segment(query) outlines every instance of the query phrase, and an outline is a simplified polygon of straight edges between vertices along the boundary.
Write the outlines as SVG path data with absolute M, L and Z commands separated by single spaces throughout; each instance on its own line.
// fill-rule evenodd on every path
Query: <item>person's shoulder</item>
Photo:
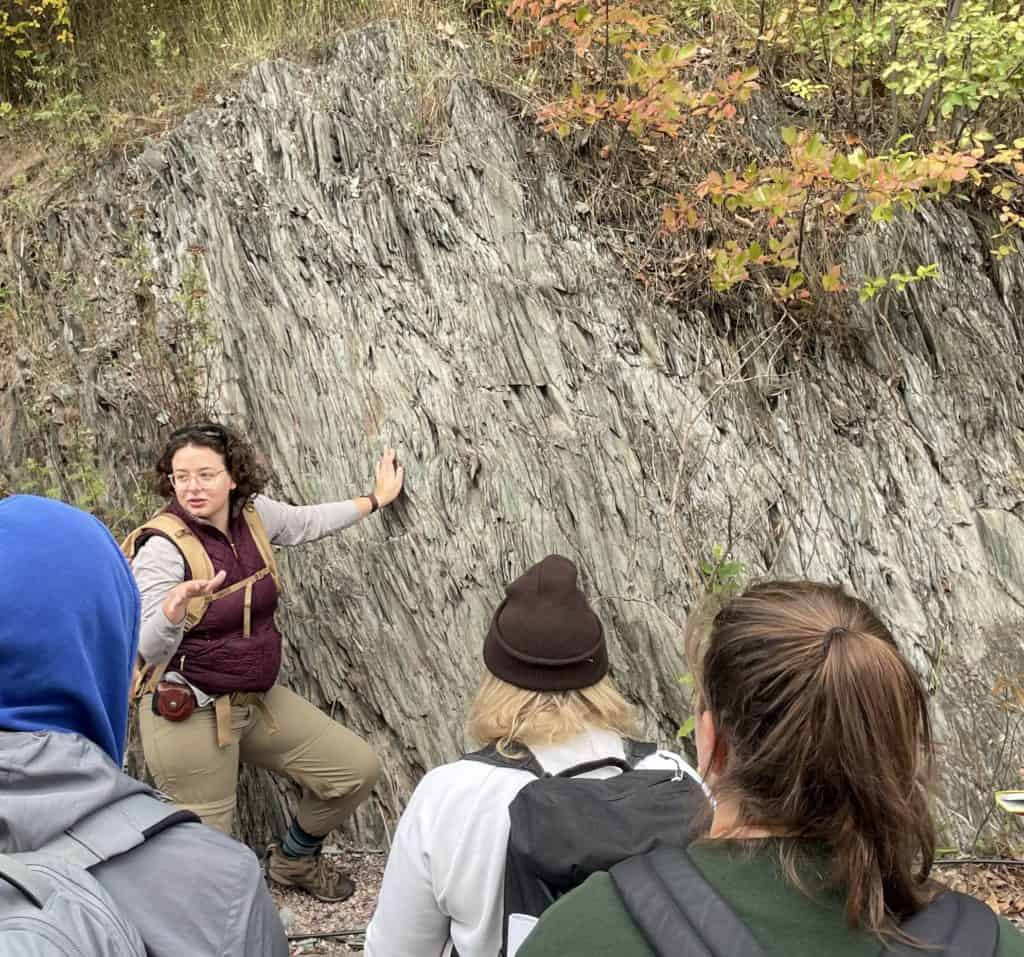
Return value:
M 96 876 L 123 910 L 139 928 L 152 954 L 216 954 L 233 957 L 257 953 L 282 957 L 287 953 L 287 941 L 257 858 L 249 848 L 214 829 L 195 821 L 170 825 L 129 852 L 119 855 L 96 869 Z
M 278 501 L 262 493 L 257 493 L 250 498 L 245 507 L 254 510 L 268 535 L 273 541 L 282 528 L 287 526 L 292 519 L 295 507 L 285 502 Z
M 426 773 L 417 786 L 415 792 L 421 799 L 459 794 L 468 791 L 478 792 L 482 788 L 516 791 L 535 777 L 529 772 L 499 767 L 478 761 L 463 758 L 434 768 Z
M 605 872 L 597 872 L 573 891 L 556 901 L 544 914 L 519 951 L 519 957 L 624 957 L 654 957 L 654 953 L 628 913 L 610 875 Z
M 191 882 L 193 889 L 206 884 L 229 885 L 242 889 L 262 880 L 262 866 L 254 853 L 250 848 L 215 829 L 197 822 L 190 822 L 171 827 L 147 841 L 145 846 L 164 858 L 164 863 L 169 866 L 173 857 L 175 873 Z
M 184 571 L 185 561 L 182 551 L 172 540 L 160 531 L 152 531 L 142 535 L 136 543 L 131 561 L 132 568 L 136 571 L 157 572 L 166 571 L 176 573 Z
M 1017 927 L 1004 917 L 999 917 L 999 942 L 995 957 L 1024 957 L 1024 936 Z
M 159 532 L 155 532 L 142 537 L 136 548 L 136 557 L 144 553 L 149 556 L 156 555 L 181 557 L 181 552 L 172 540 Z
M 273 514 L 281 508 L 282 504 L 262 493 L 257 493 L 251 498 L 247 504 L 253 507 L 261 519 L 265 520 L 268 516 Z
M 217 829 L 194 820 L 189 820 L 166 829 L 157 836 L 172 838 L 178 843 L 205 848 L 218 854 L 231 856 L 240 860 L 251 861 L 258 866 L 258 861 L 254 852 L 246 845 L 226 835 Z

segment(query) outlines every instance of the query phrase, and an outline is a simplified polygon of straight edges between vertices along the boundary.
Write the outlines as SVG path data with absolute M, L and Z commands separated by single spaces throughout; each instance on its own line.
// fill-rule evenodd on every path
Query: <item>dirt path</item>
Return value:
M 344 933 L 342 938 L 294 940 L 291 947 L 292 957 L 338 957 L 362 951 L 363 932 L 373 912 L 387 855 L 382 851 L 342 848 L 330 848 L 325 850 L 332 864 L 344 871 L 355 881 L 357 889 L 352 898 L 340 904 L 324 904 L 304 894 L 271 885 L 272 893 L 281 911 L 289 937 L 295 937 L 304 933 Z
M 362 952 L 363 932 L 372 914 L 385 864 L 385 853 L 381 851 L 334 849 L 328 853 L 357 883 L 357 892 L 349 901 L 335 905 L 320 903 L 303 894 L 273 887 L 273 894 L 281 909 L 290 936 L 312 933 L 346 932 L 350 935 L 340 939 L 319 940 L 311 938 L 293 941 L 290 952 L 295 957 L 341 957 Z M 958 865 L 937 867 L 934 872 L 937 879 L 954 889 L 969 893 L 985 902 L 995 911 L 1008 918 L 1024 930 L 1024 866 L 1004 865 Z

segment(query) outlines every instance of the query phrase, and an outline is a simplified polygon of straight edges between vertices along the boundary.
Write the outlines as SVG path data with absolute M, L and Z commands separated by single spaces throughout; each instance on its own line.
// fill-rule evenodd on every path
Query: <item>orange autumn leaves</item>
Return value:
M 961 150 L 939 141 L 923 152 L 905 149 L 901 141 L 894 149 L 873 155 L 851 135 L 842 147 L 811 130 L 782 129 L 784 152 L 774 164 L 712 171 L 678 191 L 650 228 L 667 239 L 686 231 L 706 236 L 707 281 L 716 292 L 726 292 L 741 284 L 755 282 L 781 301 L 805 301 L 817 295 L 836 295 L 850 289 L 839 264 L 808 255 L 809 236 L 835 235 L 859 216 L 882 222 L 926 199 L 942 197 L 958 190 L 982 188 L 1002 201 L 1001 228 L 993 255 L 1007 255 L 1015 248 L 1009 232 L 1024 228 L 1024 220 L 1014 211 L 1021 197 L 1022 141 L 992 146 L 981 136 Z M 506 12 L 515 20 L 535 28 L 524 49 L 529 57 L 552 47 L 573 54 L 573 79 L 568 94 L 543 105 L 536 114 L 541 127 L 563 138 L 602 125 L 629 135 L 640 148 L 654 151 L 683 138 L 710 140 L 723 127 L 744 124 L 743 108 L 758 90 L 758 68 L 710 69 L 699 43 L 671 44 L 672 26 L 653 6 L 642 2 L 581 4 L 578 0 L 511 0 Z M 888 285 L 898 288 L 938 275 L 934 265 L 925 264 L 912 274 L 864 278 L 857 284 L 863 301 Z M 612 147 L 604 145 L 600 154 L 607 159 Z

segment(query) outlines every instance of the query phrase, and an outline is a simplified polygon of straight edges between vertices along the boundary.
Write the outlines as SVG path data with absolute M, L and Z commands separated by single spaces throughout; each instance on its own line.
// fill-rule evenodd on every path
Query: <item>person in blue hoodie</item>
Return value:
M 129 684 L 139 638 L 140 598 L 130 568 L 108 531 L 96 518 L 60 502 L 29 496 L 16 496 L 0 502 L 0 854 L 37 850 L 91 813 L 120 798 L 150 788 L 121 772 L 128 720 Z M 165 830 L 133 850 L 96 867 L 92 873 L 140 932 L 150 957 L 187 954 L 191 957 L 287 957 L 287 938 L 256 858 L 249 849 L 202 823 L 184 823 Z

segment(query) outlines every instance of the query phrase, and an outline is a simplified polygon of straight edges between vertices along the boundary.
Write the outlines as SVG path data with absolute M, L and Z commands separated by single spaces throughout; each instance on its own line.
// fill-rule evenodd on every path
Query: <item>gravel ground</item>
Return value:
M 304 933 L 359 932 L 340 939 L 317 939 L 293 940 L 291 948 L 292 957 L 340 957 L 362 952 L 363 932 L 373 912 L 387 855 L 382 851 L 346 848 L 328 848 L 325 852 L 335 864 L 352 877 L 358 887 L 354 896 L 342 904 L 325 904 L 299 892 L 272 886 L 272 893 L 280 908 L 290 938 Z M 1010 920 L 1024 931 L 1024 866 L 992 864 L 968 864 L 936 867 L 932 875 L 954 889 L 973 895 Z
M 985 902 L 989 907 L 1024 931 L 1024 866 L 1016 864 L 966 864 L 936 867 L 933 873 L 935 877 L 955 890 L 970 894 Z
M 385 852 L 350 848 L 324 848 L 329 862 L 350 876 L 356 884 L 356 892 L 350 899 L 339 904 L 329 904 L 318 901 L 304 893 L 270 884 L 271 890 L 281 912 L 289 938 L 295 938 L 304 933 L 320 934 L 345 933 L 342 938 L 293 940 L 290 952 L 294 957 L 337 957 L 362 952 L 363 933 L 374 909 L 386 858 Z

